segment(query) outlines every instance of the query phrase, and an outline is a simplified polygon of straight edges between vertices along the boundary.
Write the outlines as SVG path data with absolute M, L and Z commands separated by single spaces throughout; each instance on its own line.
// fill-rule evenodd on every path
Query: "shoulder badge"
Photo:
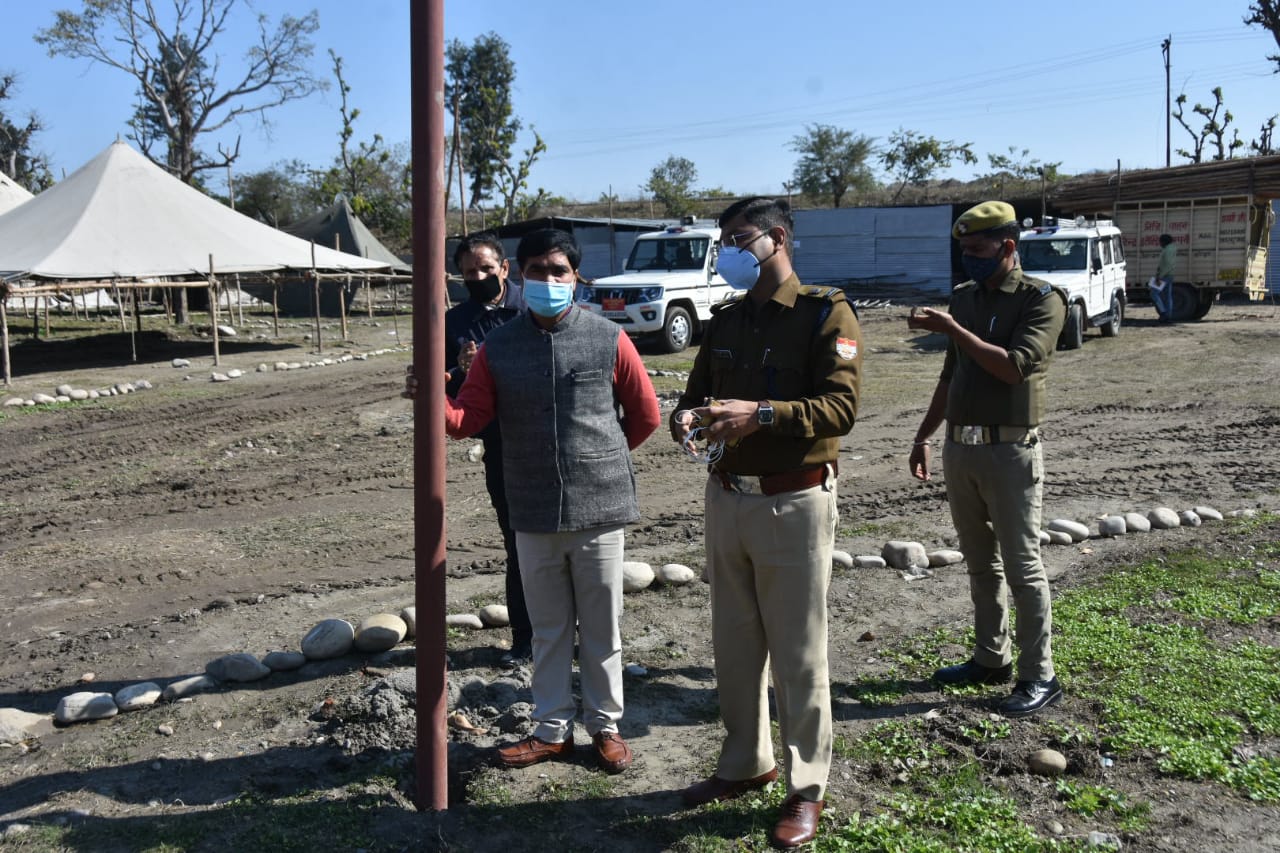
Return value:
M 849 338 L 837 337 L 835 345 L 836 354 L 843 360 L 852 360 L 857 356 L 858 350 L 857 341 Z
M 714 314 L 738 304 L 749 291 L 736 291 L 723 299 L 719 302 L 711 306 L 710 310 Z
M 846 300 L 846 296 L 843 290 L 838 287 L 831 287 L 812 285 L 810 286 L 802 286 L 799 291 L 799 295 L 828 300 L 833 302 Z

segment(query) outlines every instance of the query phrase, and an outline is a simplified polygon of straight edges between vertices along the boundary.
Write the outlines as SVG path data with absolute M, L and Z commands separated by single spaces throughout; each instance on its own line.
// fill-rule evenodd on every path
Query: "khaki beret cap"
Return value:
M 1016 223 L 1016 213 L 1010 204 L 1000 201 L 987 201 L 970 208 L 958 217 L 952 229 L 952 236 L 957 239 L 967 235 L 976 234 Z

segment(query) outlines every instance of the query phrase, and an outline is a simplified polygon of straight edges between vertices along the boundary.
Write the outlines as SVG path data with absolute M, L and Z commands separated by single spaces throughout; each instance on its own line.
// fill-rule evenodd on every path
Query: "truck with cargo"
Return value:
M 1262 300 L 1266 294 L 1265 269 L 1272 217 L 1270 203 L 1246 196 L 1142 200 L 1116 202 L 1115 218 L 1125 237 L 1129 266 L 1127 285 L 1129 292 L 1149 296 L 1148 285 L 1155 275 L 1161 249 L 1159 237 L 1169 233 L 1176 247 L 1172 315 L 1174 321 L 1196 320 L 1205 316 L 1222 293 L 1240 294 L 1251 300 Z
M 1074 220 L 1047 218 L 1041 225 L 1024 229 L 1019 241 L 1020 264 L 1026 273 L 1049 283 L 1062 294 L 1067 306 L 1066 318 L 1058 343 L 1058 349 L 1076 349 L 1082 346 L 1085 330 L 1096 326 L 1104 337 L 1115 337 L 1121 329 L 1126 303 L 1126 260 L 1121 229 L 1109 220 L 1088 221 L 1080 217 Z
M 663 351 L 674 353 L 685 349 L 711 316 L 711 307 L 732 293 L 732 287 L 715 271 L 721 230 L 714 225 L 690 219 L 662 230 L 638 235 L 621 274 L 597 279 L 582 287 L 578 297 L 578 306 L 619 323 L 629 336 L 655 338 Z
M 1255 301 L 1267 298 L 1265 271 L 1271 229 L 1273 224 L 1272 201 L 1280 197 L 1280 155 L 1234 158 L 1162 168 L 1094 173 L 1067 180 L 1054 189 L 1050 202 L 1060 212 L 1111 218 L 1123 233 L 1126 259 L 1126 290 L 1130 299 L 1150 299 L 1149 285 L 1158 267 L 1161 234 L 1170 234 L 1176 246 L 1172 316 L 1176 322 L 1203 318 L 1221 296 L 1232 295 Z

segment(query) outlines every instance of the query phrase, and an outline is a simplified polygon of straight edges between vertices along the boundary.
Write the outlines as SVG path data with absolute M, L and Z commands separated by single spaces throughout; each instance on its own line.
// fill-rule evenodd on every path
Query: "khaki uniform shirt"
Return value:
M 803 286 L 793 273 L 765 304 L 758 306 L 744 293 L 715 306 L 677 411 L 705 405 L 710 398 L 767 401 L 775 408 L 775 424 L 760 429 L 728 448 L 715 467 L 730 474 L 761 476 L 798 470 L 837 460 L 840 438 L 851 429 L 858 409 L 863 344 L 856 314 L 839 288 Z
M 1037 427 L 1043 418 L 1045 398 L 1045 373 L 1065 321 L 1065 300 L 1047 283 L 1024 274 L 1020 267 L 1015 267 L 994 291 L 972 281 L 957 286 L 951 297 L 949 311 L 959 324 L 987 342 L 1004 348 L 1024 381 L 1012 386 L 984 370 L 952 341 L 948 346 L 941 377 L 949 386 L 945 415 L 949 425 Z

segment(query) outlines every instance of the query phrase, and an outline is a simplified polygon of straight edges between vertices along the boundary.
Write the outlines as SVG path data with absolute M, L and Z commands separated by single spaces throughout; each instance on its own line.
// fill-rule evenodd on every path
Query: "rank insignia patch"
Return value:
M 857 356 L 857 341 L 850 339 L 837 337 L 836 342 L 836 352 L 839 357 L 845 360 L 851 360 Z

